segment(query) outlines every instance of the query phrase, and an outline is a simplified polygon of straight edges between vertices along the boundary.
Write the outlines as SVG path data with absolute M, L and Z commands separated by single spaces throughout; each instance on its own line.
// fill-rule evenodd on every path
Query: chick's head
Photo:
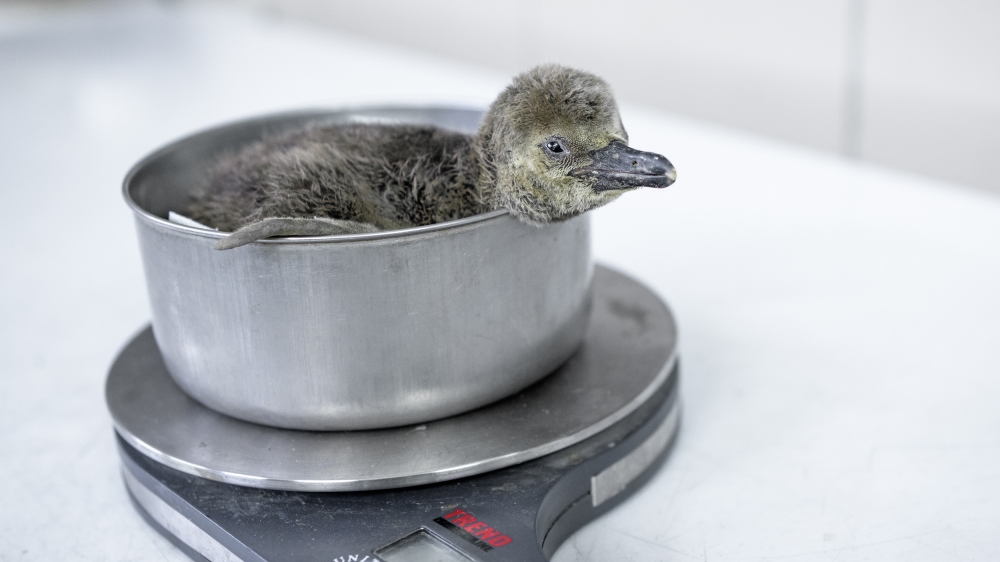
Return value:
M 673 183 L 676 174 L 668 159 L 658 154 L 639 151 L 628 147 L 628 138 L 610 88 L 603 80 L 592 74 L 556 65 L 543 65 L 516 77 L 491 106 L 479 134 L 484 155 L 495 175 L 494 199 L 497 207 L 505 207 L 526 222 L 538 224 L 567 219 L 608 203 L 627 191 L 643 187 L 665 187 Z

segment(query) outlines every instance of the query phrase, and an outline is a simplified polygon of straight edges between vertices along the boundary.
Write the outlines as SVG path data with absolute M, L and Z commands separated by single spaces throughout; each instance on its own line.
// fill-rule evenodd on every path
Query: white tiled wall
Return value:
M 1000 190 L 1000 179 L 993 173 L 991 156 L 1000 150 L 1000 3 L 990 0 L 516 0 L 501 2 L 446 0 L 356 0 L 333 2 L 318 0 L 231 0 L 310 20 L 342 30 L 484 64 L 513 74 L 542 61 L 556 61 L 590 70 L 609 79 L 619 98 L 943 178 Z

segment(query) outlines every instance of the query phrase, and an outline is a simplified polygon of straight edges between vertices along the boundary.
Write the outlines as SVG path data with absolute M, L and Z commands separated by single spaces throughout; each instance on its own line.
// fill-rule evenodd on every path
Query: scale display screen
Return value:
M 421 529 L 375 551 L 375 554 L 387 562 L 470 562 L 471 559 L 428 532 Z

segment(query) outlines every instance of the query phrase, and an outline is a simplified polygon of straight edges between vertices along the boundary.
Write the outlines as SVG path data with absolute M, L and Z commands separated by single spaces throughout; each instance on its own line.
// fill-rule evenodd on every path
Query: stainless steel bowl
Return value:
M 316 430 L 369 429 L 419 423 L 467 411 L 513 394 L 544 377 L 567 359 L 582 341 L 589 313 L 592 270 L 589 221 L 586 216 L 541 228 L 525 225 L 502 211 L 430 226 L 367 234 L 268 240 L 226 252 L 212 249 L 213 242 L 224 234 L 167 222 L 167 211 L 183 212 L 191 199 L 191 188 L 212 158 L 263 136 L 312 123 L 370 120 L 429 123 L 473 133 L 482 112 L 450 108 L 372 108 L 358 110 L 305 112 L 268 116 L 218 127 L 184 138 L 150 155 L 131 170 L 124 181 L 124 197 L 134 212 L 151 304 L 153 331 L 169 371 L 180 387 L 208 407 L 243 420 L 285 428 Z

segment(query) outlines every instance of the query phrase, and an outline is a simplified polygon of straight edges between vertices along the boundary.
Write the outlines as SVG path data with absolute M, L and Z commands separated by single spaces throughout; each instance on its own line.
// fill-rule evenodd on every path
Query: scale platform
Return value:
M 125 483 L 137 508 L 147 521 L 196 560 L 369 562 L 544 561 L 577 529 L 624 499 L 650 476 L 669 450 L 679 425 L 677 331 L 670 309 L 646 287 L 619 273 L 600 267 L 595 270 L 593 314 L 581 349 L 552 375 L 517 395 L 465 414 L 414 426 L 355 432 L 306 432 L 261 426 L 220 415 L 189 398 L 171 381 L 149 328 L 135 337 L 117 357 L 107 380 L 106 396 L 118 436 Z

